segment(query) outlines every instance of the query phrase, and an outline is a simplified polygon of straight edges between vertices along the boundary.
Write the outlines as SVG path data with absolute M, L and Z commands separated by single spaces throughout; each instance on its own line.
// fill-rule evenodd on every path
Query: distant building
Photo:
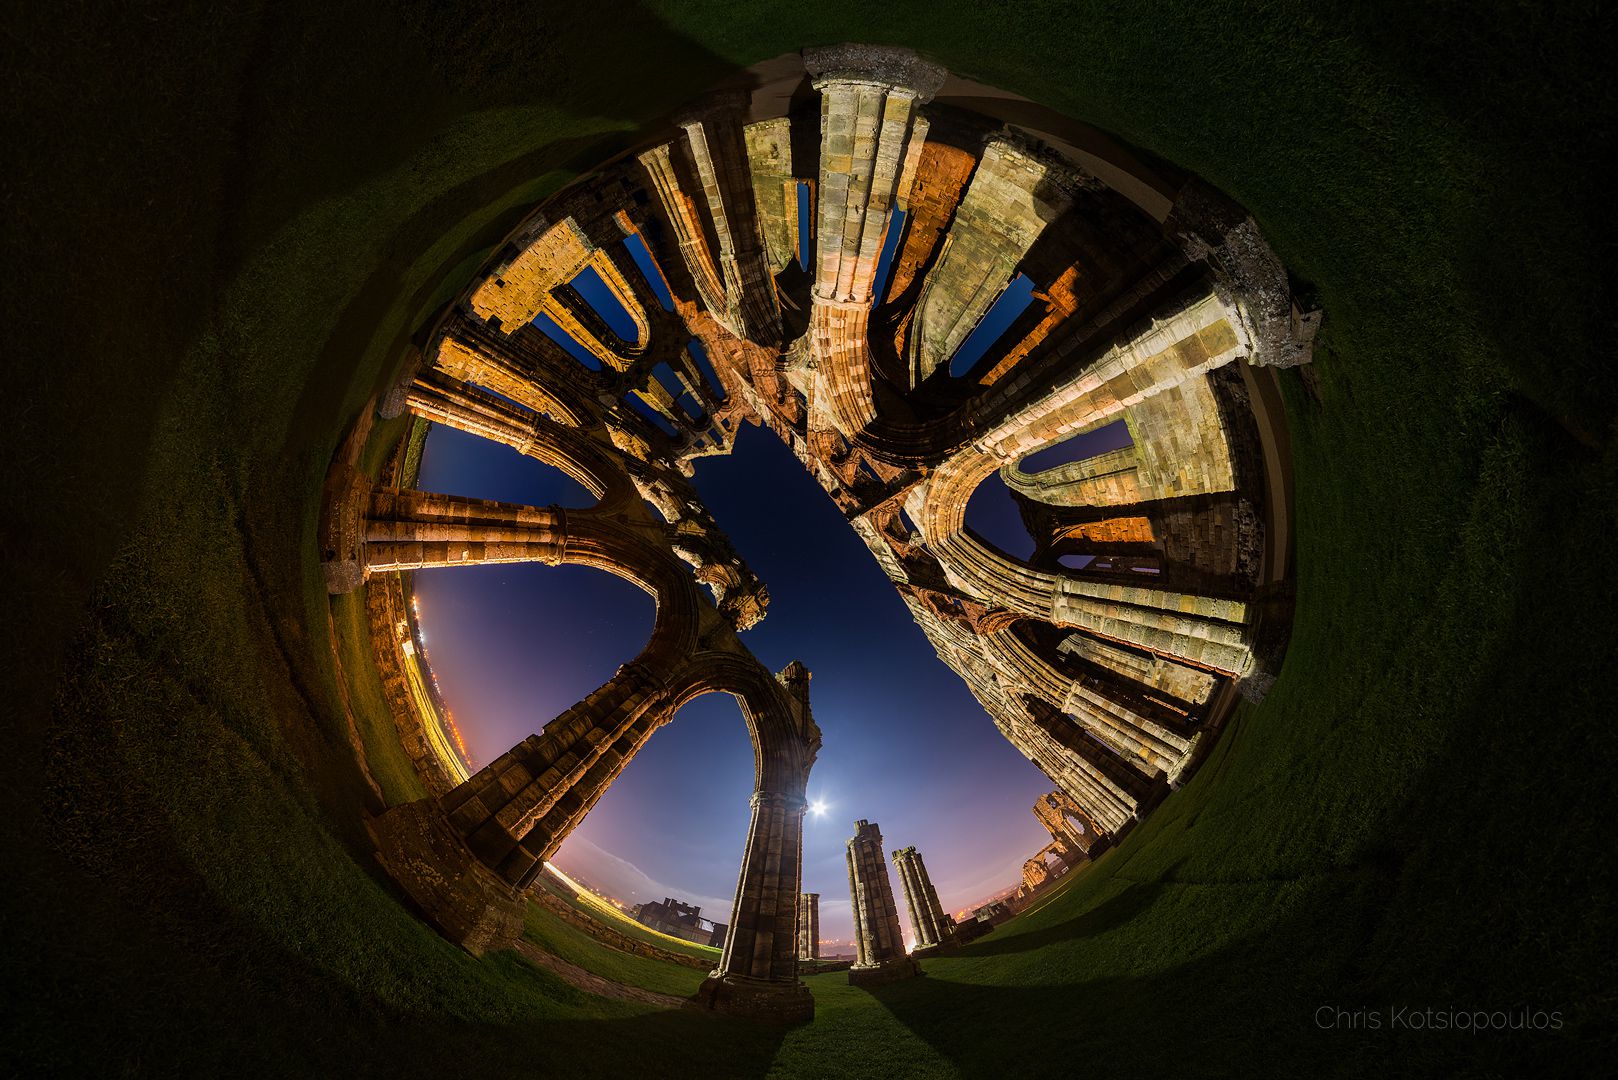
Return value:
M 662 902 L 650 901 L 636 905 L 630 910 L 631 917 L 652 929 L 699 944 L 722 948 L 729 925 L 717 923 L 700 917 L 700 908 L 666 896 Z

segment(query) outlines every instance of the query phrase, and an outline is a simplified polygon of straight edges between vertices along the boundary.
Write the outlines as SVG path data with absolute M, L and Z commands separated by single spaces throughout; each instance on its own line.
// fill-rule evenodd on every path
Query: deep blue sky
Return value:
M 769 615 L 742 639 L 774 671 L 799 658 L 813 671 L 810 696 L 825 742 L 810 781 L 810 795 L 829 804 L 828 814 L 805 822 L 804 889 L 821 892 L 823 938 L 846 939 L 852 933 L 843 849 L 857 817 L 879 822 L 889 851 L 915 843 L 924 855 L 946 908 L 956 909 L 1017 881 L 1021 863 L 1049 841 L 1029 809 L 1052 785 L 1001 737 L 959 678 L 939 661 L 889 582 L 833 504 L 785 447 L 763 429 L 745 428 L 732 456 L 698 459 L 695 483 L 717 520 L 771 591 Z M 603 572 L 535 564 L 448 568 L 416 574 L 429 657 L 477 767 L 485 764 L 604 682 L 645 644 L 654 606 L 640 590 Z M 670 895 L 700 903 L 706 916 L 727 921 L 748 820 L 753 757 L 739 709 L 728 696 L 709 695 L 691 704 L 654 736 L 561 850 L 557 861 L 628 903 Z M 425 490 L 538 504 L 589 505 L 588 494 L 559 472 L 493 443 L 436 425 L 427 442 L 419 485 Z

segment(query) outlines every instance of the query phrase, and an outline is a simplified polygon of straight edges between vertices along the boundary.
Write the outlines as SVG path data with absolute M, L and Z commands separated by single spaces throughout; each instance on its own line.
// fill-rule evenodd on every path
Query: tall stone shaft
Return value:
M 799 894 L 798 933 L 798 958 L 812 960 L 819 958 L 819 926 L 818 917 L 819 893 L 805 893 Z
M 661 675 L 638 663 L 622 666 L 612 680 L 467 780 L 439 800 L 451 823 L 475 855 L 506 882 L 524 888 L 537 875 L 541 862 L 552 854 L 583 807 L 593 804 L 624 762 L 668 716 L 662 707 Z
M 710 1008 L 776 1021 L 797 1022 L 812 1018 L 814 1005 L 809 989 L 798 979 L 803 819 L 808 805 L 805 792 L 809 772 L 820 745 L 820 732 L 813 720 L 808 697 L 809 671 L 795 660 L 777 675 L 751 679 L 761 668 L 749 654 L 740 678 L 706 683 L 736 694 L 758 735 L 758 770 L 748 834 L 727 936 L 719 963 L 697 992 L 697 1001 Z
M 832 424 L 849 435 L 868 425 L 876 416 L 866 335 L 875 271 L 894 207 L 908 198 L 908 187 L 914 180 L 912 144 L 925 136 L 916 111 L 943 83 L 944 74 L 906 50 L 864 46 L 839 46 L 805 51 L 805 63 L 821 96 L 821 149 L 817 207 L 817 240 L 809 344 L 826 384 Z
M 655 148 L 639 156 L 672 226 L 679 250 L 706 308 L 735 336 L 768 345 L 780 338 L 780 317 L 765 240 L 758 218 L 743 126 L 747 100 L 744 94 L 720 94 L 677 118 L 700 192 L 701 204 L 683 190 L 670 143 Z M 717 249 L 710 245 L 703 218 L 705 212 Z
M 756 791 L 752 798 L 752 816 L 738 885 L 737 900 L 717 973 L 764 983 L 778 983 L 783 990 L 796 991 L 798 888 L 801 867 L 802 823 L 808 802 L 795 793 Z
M 918 963 L 906 953 L 895 902 L 883 855 L 883 842 L 879 826 L 862 819 L 856 822 L 856 835 L 848 841 L 846 854 L 855 927 L 857 958 L 850 971 L 850 983 L 855 985 L 887 982 L 920 974 Z
M 918 949 L 951 941 L 955 935 L 955 923 L 944 911 L 923 861 L 915 846 L 893 851 L 893 859 L 898 870 L 905 895 Z

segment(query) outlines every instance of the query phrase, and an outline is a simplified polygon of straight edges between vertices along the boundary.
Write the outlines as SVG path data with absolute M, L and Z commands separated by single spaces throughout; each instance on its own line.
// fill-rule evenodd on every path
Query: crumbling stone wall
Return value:
M 502 899 L 573 826 L 691 686 L 748 691 L 762 765 L 732 936 L 704 1000 L 744 1010 L 799 1012 L 801 780 L 819 741 L 807 708 L 807 671 L 763 672 L 733 635 L 765 615 L 769 594 L 718 529 L 687 480 L 696 456 L 728 452 L 742 423 L 766 425 L 788 445 L 866 543 L 943 661 L 961 676 L 1002 734 L 1051 778 L 1090 850 L 1125 832 L 1200 760 L 1230 686 L 1263 687 L 1274 652 L 1254 631 L 1276 596 L 1259 595 L 1275 457 L 1234 366 L 1302 362 L 1317 318 L 1293 307 L 1282 269 L 1244 211 L 1190 179 L 1167 215 L 1146 212 L 1037 141 L 951 105 L 930 105 L 946 74 L 906 50 L 845 44 L 804 54 L 820 109 L 748 122 L 746 99 L 717 94 L 674 118 L 680 135 L 565 189 L 522 226 L 422 346 L 423 363 L 384 404 L 499 441 L 569 472 L 599 499 L 594 509 L 561 513 L 406 492 L 334 471 L 321 540 L 333 589 L 357 587 L 368 572 L 511 559 L 581 562 L 630 577 L 659 598 L 655 641 L 603 688 L 437 804 L 397 816 L 383 858 L 403 881 L 418 847 L 443 864 L 468 855 L 472 870 L 436 883 L 414 880 L 422 903 L 458 941 L 497 940 Z M 965 509 L 978 485 L 997 472 L 1019 497 L 1036 542 L 1032 560 L 1009 558 L 966 528 Z M 970 379 L 949 378 L 948 361 L 1017 273 L 1035 283 L 1035 301 L 989 349 Z M 1120 418 L 1130 425 L 1133 447 L 1033 476 L 1018 468 L 1027 455 Z M 569 283 L 592 267 L 635 319 L 634 341 L 617 338 Z M 814 189 L 815 258 L 808 276 L 796 267 L 798 183 Z M 591 372 L 529 324 L 542 311 L 600 362 Z M 884 296 L 874 295 L 876 262 L 900 209 L 909 213 Z M 644 240 L 674 301 L 665 311 L 622 238 Z M 869 874 L 873 949 L 887 917 L 877 880 L 891 892 L 879 849 Z M 711 386 L 685 348 L 693 338 L 705 351 L 720 385 Z M 1074 553 L 1097 556 L 1082 570 L 1060 563 Z M 674 388 L 652 377 L 666 363 Z

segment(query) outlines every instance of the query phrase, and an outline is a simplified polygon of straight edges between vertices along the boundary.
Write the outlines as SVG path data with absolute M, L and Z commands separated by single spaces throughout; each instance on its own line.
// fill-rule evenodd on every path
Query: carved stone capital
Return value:
M 872 83 L 909 91 L 922 103 L 930 100 L 942 86 L 948 74 L 945 69 L 922 59 L 912 50 L 900 47 L 847 43 L 838 45 L 804 49 L 804 63 L 817 89 L 826 84 L 839 81 Z

